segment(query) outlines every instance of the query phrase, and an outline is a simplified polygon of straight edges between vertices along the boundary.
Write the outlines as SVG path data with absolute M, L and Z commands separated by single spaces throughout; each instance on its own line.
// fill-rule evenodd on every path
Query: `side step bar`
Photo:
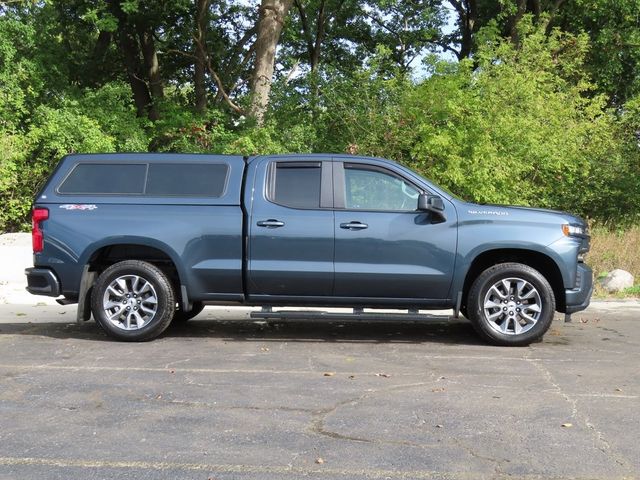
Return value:
M 338 313 L 323 311 L 297 311 L 293 310 L 279 311 L 273 311 L 271 307 L 263 307 L 261 311 L 254 311 L 250 313 L 250 317 L 255 319 L 272 320 L 319 321 L 317 320 L 332 321 L 340 321 L 387 322 L 403 321 L 408 322 L 422 322 L 429 321 L 448 322 L 456 317 L 452 315 L 441 315 L 421 314 L 414 310 L 411 310 L 407 313 L 362 312 L 362 309 L 354 308 L 352 313 Z

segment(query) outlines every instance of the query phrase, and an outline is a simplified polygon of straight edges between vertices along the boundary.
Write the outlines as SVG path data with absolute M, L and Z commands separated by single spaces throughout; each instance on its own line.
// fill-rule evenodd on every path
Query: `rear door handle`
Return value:
M 356 222 L 351 221 L 353 222 L 343 223 L 340 224 L 340 228 L 354 230 L 360 230 L 368 228 L 367 224 L 355 221 Z
M 274 219 L 267 219 L 269 220 L 259 221 L 257 222 L 257 226 L 271 228 L 276 228 L 284 226 L 285 224 L 284 222 Z

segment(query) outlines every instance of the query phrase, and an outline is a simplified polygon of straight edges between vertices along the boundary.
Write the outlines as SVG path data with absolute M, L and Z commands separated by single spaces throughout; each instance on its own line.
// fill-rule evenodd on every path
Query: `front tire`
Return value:
M 175 309 L 175 293 L 167 276 L 157 267 L 147 262 L 135 260 L 125 260 L 110 266 L 99 276 L 93 288 L 91 302 L 93 315 L 99 325 L 109 336 L 122 341 L 144 341 L 152 339 L 161 334 L 171 322 Z
M 555 309 L 555 299 L 552 287 L 544 276 L 532 267 L 518 263 L 501 263 L 488 268 L 475 280 L 470 289 L 466 303 L 469 317 L 474 327 L 481 337 L 494 345 L 509 346 L 525 346 L 541 339 L 552 323 Z

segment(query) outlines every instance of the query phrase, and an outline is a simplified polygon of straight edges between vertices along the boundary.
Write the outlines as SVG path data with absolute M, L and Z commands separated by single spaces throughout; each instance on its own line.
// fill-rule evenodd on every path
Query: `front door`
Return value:
M 422 189 L 404 178 L 399 173 L 380 166 L 363 163 L 346 163 L 336 162 L 334 166 L 335 212 L 335 280 L 334 295 L 342 297 L 441 299 L 448 298 L 453 271 L 456 247 L 456 229 L 451 227 L 456 218 L 452 207 L 446 202 L 449 221 L 434 218 L 432 213 L 417 210 L 418 197 Z
M 261 295 L 294 297 L 299 296 L 330 296 L 333 290 L 334 223 L 331 163 L 314 159 L 307 161 L 267 158 L 257 167 L 252 210 L 249 214 L 248 277 L 248 292 L 250 296 Z

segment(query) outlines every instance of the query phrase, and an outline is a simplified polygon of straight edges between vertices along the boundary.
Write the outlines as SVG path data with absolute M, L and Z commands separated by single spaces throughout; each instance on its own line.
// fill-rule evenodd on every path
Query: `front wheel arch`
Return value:
M 552 287 L 556 304 L 556 309 L 560 312 L 564 312 L 566 308 L 566 303 L 564 281 L 560 269 L 555 261 L 550 257 L 543 253 L 532 250 L 513 248 L 505 248 L 485 251 L 476 256 L 467 271 L 463 285 L 461 311 L 464 316 L 468 318 L 465 312 L 467 309 L 466 303 L 471 286 L 477 277 L 488 268 L 497 264 L 510 262 L 524 264 L 540 272 L 546 279 Z

